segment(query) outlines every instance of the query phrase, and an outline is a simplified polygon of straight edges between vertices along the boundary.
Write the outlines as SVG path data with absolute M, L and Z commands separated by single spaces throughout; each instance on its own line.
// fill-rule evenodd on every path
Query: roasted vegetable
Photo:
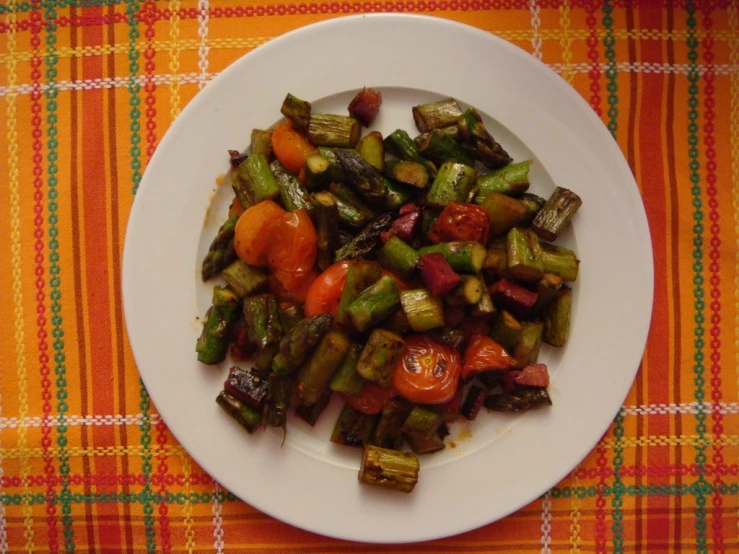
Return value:
M 465 341 L 465 333 L 459 329 L 455 329 L 447 327 L 443 327 L 429 331 L 428 335 L 435 340 L 457 350 L 461 349 Z
M 452 201 L 447 204 L 428 232 L 429 240 L 434 243 L 454 241 L 476 241 L 486 245 L 488 241 L 490 223 L 486 212 L 478 206 L 467 203 Z
M 485 248 L 481 243 L 473 241 L 456 241 L 452 242 L 445 242 L 424 247 L 418 251 L 422 255 L 432 253 L 441 253 L 446 259 L 455 271 L 463 272 L 476 273 L 480 271 L 487 254 Z
M 294 128 L 300 131 L 305 131 L 308 127 L 311 116 L 311 104 L 308 102 L 288 93 L 281 107 L 281 114 L 292 122 Z
M 579 196 L 570 190 L 561 187 L 557 187 L 547 202 L 534 219 L 532 223 L 532 229 L 543 239 L 549 241 L 554 241 L 570 223 L 572 218 L 583 203 Z
M 574 281 L 577 279 L 580 261 L 572 250 L 546 243 L 541 243 L 542 252 L 541 256 L 543 272 L 557 274 L 565 281 Z
M 203 320 L 203 330 L 196 344 L 196 350 L 199 362 L 211 365 L 222 362 L 225 358 L 228 348 L 228 342 L 232 327 L 238 318 L 239 298 L 233 291 L 227 288 L 216 286 L 213 291 L 212 305 L 207 311 Z
M 251 408 L 227 392 L 223 391 L 216 397 L 216 402 L 232 417 L 251 434 L 255 431 L 262 421 L 262 412 Z
M 411 139 L 407 132 L 401 129 L 398 129 L 386 137 L 384 143 L 387 150 L 402 160 L 410 161 L 418 163 L 426 167 L 432 174 L 436 172 L 436 167 L 431 161 L 427 160 L 420 155 L 418 147 L 415 142 Z
M 495 301 L 499 302 L 510 310 L 515 316 L 520 318 L 526 316 L 533 307 L 537 299 L 537 294 L 507 279 L 502 279 L 490 287 L 489 291 Z
M 273 132 L 254 128 L 251 133 L 251 142 L 250 146 L 252 154 L 263 154 L 268 161 L 272 157 L 272 148 L 271 141 Z
M 330 381 L 329 388 L 335 392 L 355 395 L 360 393 L 365 382 L 363 378 L 357 371 L 357 363 L 363 348 L 360 344 L 352 344 L 338 369 Z
M 358 150 L 361 157 L 368 163 L 374 167 L 379 171 L 383 171 L 385 165 L 384 156 L 384 146 L 382 134 L 376 130 L 364 136 L 359 142 Z
M 487 318 L 492 315 L 497 311 L 490 294 L 485 284 L 485 281 L 483 275 L 478 272 L 477 277 L 482 285 L 482 294 L 476 304 L 471 308 L 470 313 L 471 316 L 479 318 Z
M 528 211 L 526 205 L 517 199 L 495 192 L 491 192 L 484 201 L 481 206 L 488 216 L 490 221 L 490 236 L 494 237 L 507 232 L 512 228 L 522 224 L 526 218 Z
M 522 162 L 512 163 L 504 167 L 478 177 L 476 183 L 477 189 L 475 199 L 476 203 L 481 204 L 488 195 L 492 192 L 513 196 L 519 196 L 528 190 L 529 186 L 529 171 L 534 160 L 527 160 Z
M 383 214 L 370 222 L 346 245 L 342 247 L 336 252 L 335 261 L 341 261 L 358 258 L 365 256 L 377 248 L 379 244 L 379 237 L 380 233 L 389 227 L 393 219 L 392 214 Z
M 387 191 L 384 202 L 384 207 L 389 210 L 394 210 L 398 209 L 403 205 L 411 200 L 413 195 L 413 187 L 412 187 L 386 179 L 384 179 L 384 184 Z
M 438 165 L 448 162 L 460 163 L 469 166 L 474 166 L 474 160 L 470 153 L 466 150 L 453 138 L 447 134 L 441 131 L 433 130 L 428 135 L 423 143 L 419 148 L 419 153 L 424 157 L 431 160 Z
M 493 411 L 510 412 L 527 411 L 553 405 L 546 389 L 540 388 L 521 388 L 510 391 L 506 391 L 500 394 L 491 395 L 486 398 L 484 406 Z
M 341 364 L 351 345 L 345 333 L 339 329 L 332 329 L 326 333 L 316 349 L 308 360 L 300 369 L 297 379 L 297 388 L 299 396 L 305 406 L 313 406 L 328 388 L 331 379 Z
M 314 426 L 318 419 L 329 403 L 331 396 L 331 390 L 325 390 L 324 392 L 316 402 L 310 406 L 306 406 L 305 404 L 299 404 L 295 410 L 295 414 L 298 416 L 311 426 Z
M 470 108 L 465 111 L 463 115 L 457 119 L 457 123 L 460 133 L 460 140 L 467 145 L 475 153 L 475 157 L 484 165 L 492 169 L 500 168 L 511 163 L 512 159 L 508 154 L 494 139 L 483 125 L 481 116 L 474 108 Z
M 537 361 L 541 345 L 544 324 L 540 322 L 524 322 L 521 324 L 522 328 L 521 338 L 517 344 L 513 347 L 511 353 L 516 360 L 516 368 L 523 368 Z
M 559 276 L 553 273 L 545 273 L 536 285 L 537 300 L 531 311 L 532 315 L 538 315 L 552 300 L 563 284 L 563 279 Z
M 391 237 L 396 236 L 407 243 L 412 243 L 416 228 L 421 218 L 420 210 L 413 204 L 413 208 L 403 212 L 404 207 L 401 207 L 399 217 L 393 221 L 389 229 L 380 235 L 381 239 L 386 243 Z
M 509 311 L 501 310 L 494 320 L 491 329 L 490 336 L 509 352 L 520 342 L 523 331 L 522 325 Z
M 505 243 L 501 245 L 492 244 L 489 248 L 485 259 L 483 263 L 483 272 L 489 280 L 496 280 L 505 277 L 507 272 L 507 246 Z
M 499 370 L 504 371 L 513 368 L 517 361 L 509 355 L 502 346 L 489 337 L 481 335 L 474 335 L 470 340 L 465 352 L 465 359 L 461 374 L 464 379 L 478 373 Z
M 552 346 L 561 347 L 565 345 L 569 337 L 572 299 L 572 289 L 566 286 L 562 286 L 556 294 L 554 298 L 544 311 L 543 316 L 544 325 L 543 332 L 543 338 L 544 342 Z
M 282 329 L 279 316 L 277 301 L 274 295 L 268 294 L 264 294 L 245 298 L 243 302 L 243 312 L 248 334 L 249 341 L 258 348 L 263 348 L 270 344 L 278 342 L 282 336 Z
M 307 130 L 308 137 L 311 143 L 318 146 L 325 146 L 343 148 L 353 148 L 359 140 L 361 129 L 359 121 L 352 117 L 330 114 L 312 114 L 310 120 Z
M 236 259 L 236 253 L 234 247 L 234 231 L 239 217 L 235 215 L 230 217 L 219 229 L 209 248 L 209 250 L 203 261 L 201 273 L 203 282 L 219 274 L 222 270 Z
M 388 402 L 382 410 L 380 418 L 371 440 L 371 445 L 383 448 L 387 448 L 395 450 L 401 450 L 403 443 L 402 427 L 411 410 L 411 405 L 407 402 L 401 399 L 395 399 Z
M 273 343 L 257 351 L 254 357 L 253 362 L 254 367 L 260 372 L 265 373 L 269 371 L 274 358 L 279 351 L 279 344 Z
M 527 214 L 523 221 L 523 225 L 528 227 L 536 216 L 546 203 L 546 200 L 532 193 L 524 193 L 519 200 L 527 207 Z
M 369 415 L 356 410 L 349 405 L 345 405 L 336 423 L 330 441 L 336 444 L 358 447 L 370 443 L 372 435 L 378 420 L 377 415 Z
M 519 280 L 529 282 L 539 280 L 543 275 L 542 250 L 538 237 L 534 232 L 529 229 L 513 228 L 508 232 L 507 239 L 507 270 L 510 275 Z
M 434 296 L 426 289 L 414 289 L 400 292 L 400 298 L 402 307 L 407 317 L 410 327 L 417 332 L 423 332 L 444 325 L 444 311 L 443 304 L 440 298 Z
M 267 276 L 261 269 L 250 266 L 240 260 L 236 260 L 222 271 L 222 276 L 237 296 L 241 298 L 248 296 L 256 292 L 264 286 L 267 282 Z
M 357 93 L 348 106 L 348 110 L 351 116 L 357 119 L 364 127 L 369 127 L 376 117 L 382 104 L 382 93 L 372 88 L 365 87 Z
M 271 170 L 279 187 L 279 193 L 282 204 L 288 212 L 303 209 L 312 210 L 313 207 L 309 199 L 308 193 L 298 180 L 298 179 L 288 172 L 286 168 L 276 159 L 270 165 Z
M 429 206 L 440 209 L 446 206 L 449 202 L 453 201 L 466 202 L 475 180 L 476 172 L 471 166 L 460 163 L 446 162 L 439 169 L 429 190 L 427 197 L 427 202 Z
M 380 204 L 384 199 L 387 194 L 387 188 L 382 174 L 374 167 L 367 162 L 354 150 L 343 148 L 336 148 L 334 152 L 341 165 L 349 181 L 357 190 L 364 199 L 373 204 Z
M 272 367 L 273 372 L 279 375 L 289 374 L 298 369 L 310 352 L 319 342 L 330 327 L 334 317 L 330 314 L 321 314 L 310 318 L 303 319 L 288 333 L 284 335 L 280 341 L 280 350 L 273 360 Z
M 314 153 L 307 156 L 305 167 L 305 183 L 308 188 L 312 190 L 317 189 L 330 181 L 332 166 L 330 160 L 319 153 Z
M 266 419 L 269 426 L 286 428 L 287 412 L 289 409 L 293 385 L 293 381 L 292 377 L 284 376 L 280 376 L 273 373 L 269 375 L 269 394 Z
M 268 381 L 262 376 L 247 370 L 234 366 L 229 370 L 229 375 L 224 384 L 224 390 L 254 410 L 261 411 L 263 405 L 268 395 Z
M 452 98 L 448 98 L 437 102 L 420 105 L 413 107 L 413 116 L 417 127 L 420 132 L 424 133 L 434 129 L 442 128 L 456 124 L 457 119 L 464 114 L 457 102 Z
M 412 186 L 418 188 L 425 188 L 429 182 L 429 174 L 427 168 L 423 165 L 417 162 L 402 160 L 390 160 L 385 163 L 384 172 L 385 176 L 400 183 Z
M 330 194 L 334 197 L 339 214 L 340 222 L 345 225 L 353 229 L 360 229 L 373 219 L 374 213 L 363 203 L 361 199 L 345 185 L 338 183 L 331 183 L 329 187 Z
M 436 411 L 426 407 L 415 405 L 403 425 L 403 430 L 414 453 L 419 454 L 429 453 L 440 450 L 444 448 L 443 440 L 439 437 L 438 430 L 443 421 L 441 415 Z
M 398 335 L 382 329 L 374 329 L 371 334 L 361 354 L 357 364 L 357 372 L 365 379 L 386 388 L 390 386 L 395 366 L 403 350 L 405 343 Z
M 401 308 L 393 312 L 383 323 L 383 328 L 398 335 L 403 336 L 407 334 L 411 329 L 408 319 L 405 313 Z
M 446 302 L 450 305 L 471 305 L 475 304 L 481 299 L 483 291 L 485 285 L 481 280 L 474 276 L 468 275 L 462 275 L 460 284 L 450 293 L 445 296 Z
M 408 277 L 417 268 L 419 257 L 419 253 L 414 249 L 398 237 L 392 237 L 380 248 L 379 261 L 383 266 L 403 277 Z
M 357 260 L 350 263 L 347 271 L 344 286 L 341 295 L 339 305 L 336 312 L 336 320 L 340 323 L 348 323 L 351 321 L 348 313 L 347 308 L 360 294 L 378 281 L 381 276 L 381 267 L 375 262 L 363 260 Z
M 357 296 L 345 309 L 357 331 L 362 332 L 388 316 L 398 305 L 400 301 L 399 291 L 395 280 L 387 276 L 383 276 L 377 282 Z
M 236 190 L 236 194 L 244 207 L 259 203 L 267 199 L 274 199 L 280 196 L 280 189 L 270 168 L 267 158 L 262 154 L 251 154 L 238 168 L 239 187 L 243 187 L 242 191 Z
M 417 483 L 420 465 L 417 458 L 413 454 L 400 452 L 369 445 L 365 445 L 360 469 L 359 478 L 360 483 L 378 486 L 403 492 L 410 493 Z
M 339 214 L 337 203 L 334 196 L 326 192 L 319 192 L 312 195 L 311 200 L 315 210 L 315 217 L 318 254 L 317 263 L 320 269 L 325 270 L 332 264 L 334 254 L 338 246 Z
M 459 140 L 459 129 L 456 123 L 445 127 L 439 128 L 437 130 L 446 134 L 456 140 Z M 413 139 L 417 146 L 420 147 L 431 133 L 432 131 L 422 133 Z
M 442 252 L 431 252 L 420 255 L 418 263 L 422 279 L 427 287 L 434 295 L 439 296 L 447 294 L 456 288 L 461 282 L 461 278 L 453 269 Z
M 484 388 L 476 385 L 473 385 L 468 391 L 464 401 L 460 409 L 460 413 L 468 420 L 475 420 L 484 403 L 487 393 Z
M 534 387 L 541 388 L 548 388 L 550 380 L 546 364 L 530 364 L 520 370 L 514 370 L 507 372 L 504 376 L 504 387 L 510 390 L 514 389 L 518 386 Z

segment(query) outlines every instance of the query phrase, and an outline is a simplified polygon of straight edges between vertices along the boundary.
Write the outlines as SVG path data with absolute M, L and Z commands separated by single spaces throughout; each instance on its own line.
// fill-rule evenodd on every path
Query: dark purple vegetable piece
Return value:
M 364 87 L 352 100 L 348 107 L 349 114 L 361 122 L 362 126 L 369 127 L 376 117 L 382 104 L 382 93 L 371 88 Z
M 260 410 L 262 407 L 268 395 L 269 387 L 267 379 L 249 371 L 235 366 L 230 369 L 229 375 L 224 384 L 224 390 L 254 410 Z
M 460 413 L 468 420 L 474 420 L 482 407 L 487 394 L 484 388 L 476 385 L 473 385 L 469 390 L 465 399 L 460 409 Z
M 489 291 L 495 301 L 499 302 L 506 307 L 518 318 L 524 317 L 532 308 L 536 302 L 537 298 L 537 294 L 513 282 L 506 279 L 503 279 L 491 285 Z
M 437 252 L 422 255 L 419 260 L 419 269 L 423 280 L 426 286 L 434 295 L 439 296 L 450 293 L 461 282 L 461 278 L 452 268 L 443 254 Z

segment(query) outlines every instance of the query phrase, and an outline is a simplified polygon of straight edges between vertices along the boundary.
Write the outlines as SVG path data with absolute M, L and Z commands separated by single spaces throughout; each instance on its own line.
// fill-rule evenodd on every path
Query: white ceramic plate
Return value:
M 266 513 L 301 528 L 339 538 L 375 542 L 406 542 L 432 539 L 463 532 L 506 516 L 539 496 L 565 476 L 593 448 L 617 412 L 633 380 L 645 343 L 652 306 L 653 270 L 649 228 L 636 184 L 614 140 L 581 97 L 552 71 L 524 51 L 486 32 L 442 19 L 400 15 L 374 15 L 336 19 L 291 32 L 253 51 L 225 70 L 190 103 L 164 137 L 146 171 L 130 217 L 124 252 L 123 289 L 127 326 L 137 365 L 154 403 L 174 435 L 205 470 L 236 495 Z M 332 405 L 315 430 L 291 419 L 286 444 L 281 448 L 281 433 L 270 430 L 249 437 L 214 404 L 227 372 L 228 362 L 216 369 L 198 364 L 193 347 L 201 327 L 197 319 L 208 307 L 212 286 L 199 282 L 199 265 L 226 212 L 231 193 L 228 186 L 215 186 L 215 178 L 227 171 L 227 149 L 245 147 L 252 127 L 266 128 L 277 121 L 282 100 L 288 91 L 313 102 L 315 110 L 343 113 L 354 92 L 363 85 L 381 88 L 385 100 L 375 127 L 385 134 L 399 127 L 412 131 L 411 106 L 449 95 L 482 111 L 488 128 L 516 160 L 535 158 L 531 191 L 547 197 L 556 184 L 574 189 L 585 201 L 563 243 L 575 248 L 583 262 L 575 291 L 572 336 L 566 348 L 541 353 L 553 376 L 553 407 L 517 417 L 483 413 L 471 427 L 455 428 L 455 447 L 423 458 L 420 481 L 412 495 L 405 495 L 358 485 L 359 452 L 327 442 L 338 407 Z

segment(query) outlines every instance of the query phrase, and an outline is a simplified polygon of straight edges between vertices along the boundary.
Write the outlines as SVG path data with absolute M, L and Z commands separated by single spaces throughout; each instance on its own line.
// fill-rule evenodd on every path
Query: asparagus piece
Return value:
M 503 309 L 494 320 L 491 328 L 490 337 L 510 352 L 521 339 L 523 332 L 523 325 L 509 312 Z
M 452 201 L 466 202 L 470 192 L 475 182 L 476 172 L 471 166 L 459 163 L 449 162 L 445 162 L 440 168 L 429 190 L 427 198 L 427 204 L 434 208 L 441 209 Z
M 361 446 L 369 443 L 377 423 L 377 417 L 372 415 L 367 415 L 352 408 L 348 405 L 345 405 L 336 423 L 330 440 L 334 443 L 347 446 Z
M 436 168 L 434 164 L 422 157 L 416 144 L 410 137 L 407 132 L 401 129 L 398 129 L 385 138 L 385 148 L 390 152 L 402 160 L 411 161 L 418 163 L 426 167 L 432 174 L 436 174 Z
M 507 232 L 512 228 L 523 223 L 527 215 L 528 210 L 525 204 L 518 200 L 496 192 L 491 192 L 484 201 L 481 206 L 487 213 L 490 221 L 490 235 L 493 237 Z
M 398 274 L 402 277 L 409 277 L 417 267 L 419 259 L 419 253 L 414 249 L 396 236 L 393 236 L 384 244 L 380 250 L 379 262 L 388 269 Z
M 407 435 L 408 442 L 412 450 L 416 454 L 429 454 L 444 449 L 445 445 L 442 438 L 436 433 L 428 435 Z
M 334 196 L 326 192 L 319 192 L 312 195 L 311 199 L 315 209 L 315 216 L 318 254 L 317 257 L 317 264 L 321 270 L 325 270 L 332 264 L 334 253 L 338 246 L 339 216 L 339 210 Z
M 513 228 L 508 232 L 507 239 L 507 259 L 508 271 L 510 275 L 519 280 L 529 282 L 538 280 L 543 276 L 542 249 L 537 235 L 529 229 Z
M 455 241 L 431 245 L 421 248 L 419 251 L 421 255 L 437 252 L 443 255 L 455 271 L 460 272 L 476 273 L 480 271 L 487 256 L 485 248 L 481 243 L 473 241 Z
M 267 422 L 269 426 L 286 428 L 287 412 L 289 410 L 292 393 L 293 381 L 291 377 L 275 375 L 274 373 L 269 375 L 269 389 L 270 393 L 267 406 Z
M 405 344 L 400 336 L 382 329 L 374 329 L 361 353 L 360 357 L 357 363 L 357 372 L 365 379 L 376 383 L 382 387 L 386 388 L 390 386 L 396 364 L 403 352 Z
M 416 456 L 410 453 L 405 453 L 373 446 L 365 445 L 359 475 L 359 483 L 374 485 L 407 493 L 411 492 L 417 483 L 420 464 Z
M 243 302 L 243 310 L 249 341 L 258 348 L 264 348 L 269 344 L 276 343 L 282 338 L 282 328 L 279 319 L 277 301 L 274 295 L 270 294 L 263 294 L 245 298 Z
M 266 284 L 268 279 L 264 272 L 260 269 L 249 265 L 238 259 L 223 270 L 222 276 L 237 296 L 241 298 L 248 296 L 256 292 Z
M 468 420 L 475 420 L 482 406 L 487 395 L 487 391 L 482 387 L 475 385 L 473 385 L 469 390 L 465 399 L 460 409 L 460 413 Z
M 327 176 L 329 181 L 334 182 L 347 182 L 348 179 L 333 148 L 325 147 L 318 147 L 318 153 L 330 162 L 330 167 L 329 172 Z
M 391 160 L 385 163 L 385 168 L 384 172 L 386 177 L 395 181 L 418 188 L 425 188 L 429 182 L 429 173 L 425 166 L 416 162 L 401 160 Z
M 307 406 L 303 404 L 298 405 L 295 410 L 295 414 L 305 421 L 311 426 L 315 426 L 316 422 L 327 406 L 331 397 L 331 391 L 327 389 L 315 403 L 311 406 Z
M 294 128 L 300 131 L 305 131 L 308 127 L 311 117 L 311 104 L 308 102 L 288 93 L 281 107 L 281 114 L 291 121 Z
M 262 154 L 252 154 L 238 167 L 238 175 L 242 185 L 248 190 L 248 204 L 241 203 L 244 207 L 261 202 L 267 199 L 276 199 L 280 194 L 280 188 L 271 170 L 266 157 Z M 241 196 L 237 190 L 237 195 L 240 201 L 242 200 Z
M 527 214 L 522 223 L 526 227 L 530 226 L 536 216 L 546 203 L 546 200 L 532 193 L 524 193 L 520 199 L 527 209 Z
M 243 427 L 246 429 L 249 434 L 253 433 L 262 421 L 262 412 L 251 408 L 227 392 L 221 391 L 215 401 L 232 417 Z
M 289 333 L 304 317 L 303 309 L 301 304 L 294 302 L 282 302 L 279 306 L 279 319 L 284 333 Z
M 348 106 L 348 110 L 351 116 L 357 118 L 367 128 L 374 120 L 379 112 L 382 102 L 382 93 L 372 88 L 365 87 L 357 93 Z
M 265 378 L 250 371 L 245 370 L 238 367 L 231 367 L 229 373 L 229 375 L 224 384 L 224 390 L 228 393 L 254 410 L 260 411 L 268 395 L 268 382 Z
M 572 289 L 566 286 L 562 286 L 544 312 L 543 317 L 544 324 L 543 333 L 543 338 L 544 342 L 552 346 L 561 347 L 565 345 L 569 337 L 571 307 L 572 301 Z
M 420 105 L 413 107 L 413 116 L 418 130 L 423 133 L 434 129 L 446 127 L 456 124 L 457 119 L 464 114 L 457 102 L 452 98 L 448 98 L 437 102 Z
M 402 309 L 398 309 L 391 314 L 384 322 L 383 328 L 398 335 L 403 336 L 410 332 L 411 328 L 407 317 L 405 313 Z
M 330 381 L 329 388 L 334 392 L 352 395 L 356 395 L 360 393 L 365 382 L 361 375 L 357 372 L 357 364 L 363 347 L 358 344 L 352 344 L 349 349 L 342 363 Z
M 349 243 L 342 247 L 336 252 L 335 261 L 342 261 L 350 259 L 359 258 L 365 256 L 371 252 L 378 246 L 380 233 L 389 227 L 393 219 L 393 215 L 386 213 L 369 222 Z
M 423 332 L 444 325 L 444 311 L 443 304 L 440 298 L 434 296 L 426 289 L 414 289 L 400 292 L 400 298 L 402 307 L 408 319 L 409 324 L 412 329 L 417 332 Z
M 478 304 L 483 294 L 484 284 L 479 278 L 469 275 L 462 275 L 460 284 L 452 292 L 445 296 L 446 302 L 450 305 Z
M 477 189 L 475 200 L 476 204 L 481 204 L 488 195 L 492 192 L 514 196 L 518 196 L 527 191 L 529 187 L 529 171 L 534 160 L 527 160 L 521 162 L 513 163 L 484 175 L 479 176 L 476 181 Z
M 474 317 L 480 317 L 484 318 L 493 315 L 496 311 L 496 309 L 491 296 L 485 284 L 483 276 L 478 273 L 477 276 L 482 285 L 482 293 L 478 302 L 474 305 L 470 311 L 470 315 Z
M 544 206 L 534 219 L 532 223 L 532 228 L 543 240 L 554 241 L 569 224 L 572 218 L 582 204 L 582 201 L 579 196 L 570 190 L 561 187 L 557 187 L 552 195 Z
M 415 405 L 403 425 L 403 432 L 410 435 L 428 435 L 436 433 L 442 422 L 442 416 L 436 411 L 430 408 L 419 405 Z
M 564 281 L 574 281 L 577 279 L 580 261 L 577 258 L 575 252 L 566 248 L 553 245 L 546 243 L 541 243 L 542 253 L 542 265 L 544 272 L 558 274 Z
M 297 178 L 290 174 L 287 170 L 278 160 L 274 160 L 270 165 L 271 170 L 279 187 L 280 197 L 283 205 L 287 211 L 295 211 L 301 209 L 312 210 L 313 207 L 308 197 L 308 193 L 300 183 Z
M 427 235 L 430 230 L 436 222 L 438 220 L 439 214 L 436 210 L 432 209 L 423 209 L 421 216 L 421 230 L 424 235 Z
M 201 273 L 204 282 L 217 275 L 236 258 L 236 253 L 234 247 L 234 234 L 239 215 L 233 215 L 220 227 L 209 248 L 209 250 L 203 261 Z
M 440 165 L 446 162 L 452 162 L 464 164 L 470 166 L 474 166 L 474 159 L 456 140 L 444 132 L 433 130 L 429 134 L 424 142 L 419 149 L 420 154 L 426 158 Z
M 457 119 L 457 124 L 459 128 L 461 140 L 469 146 L 474 152 L 477 158 L 487 167 L 494 169 L 500 168 L 511 163 L 512 159 L 508 154 L 494 139 L 483 125 L 481 115 L 473 108 L 469 108 L 462 116 Z
M 493 245 L 488 249 L 486 257 L 483 263 L 483 270 L 488 277 L 492 280 L 503 278 L 507 271 L 507 247 L 504 243 L 502 246 L 497 245 Z
M 352 117 L 340 115 L 328 114 L 312 114 L 310 120 L 308 127 L 308 137 L 311 143 L 318 146 L 326 146 L 344 148 L 353 148 L 359 140 L 361 129 L 360 123 Z
M 374 167 L 379 171 L 383 171 L 385 162 L 384 161 L 384 146 L 382 134 L 377 131 L 373 131 L 365 136 L 359 141 L 358 150 L 361 157 L 368 163 Z
M 279 375 L 286 375 L 294 372 L 304 361 L 312 349 L 316 346 L 332 324 L 334 317 L 330 314 L 321 314 L 310 318 L 303 319 L 288 333 L 283 336 L 280 342 L 280 350 L 272 362 L 272 371 Z
M 358 197 L 355 193 L 350 190 L 347 186 L 339 183 L 331 183 L 329 187 L 330 194 L 333 196 L 337 206 L 341 223 L 353 229 L 360 229 L 373 219 L 374 214 Z
M 350 319 L 346 309 L 360 294 L 378 281 L 381 276 L 381 268 L 377 263 L 363 260 L 357 260 L 350 263 L 347 272 L 345 282 L 342 293 L 336 313 L 336 321 L 343 324 L 349 323 Z
M 254 357 L 253 364 L 260 372 L 268 372 L 270 369 L 275 356 L 279 351 L 279 346 L 277 343 L 273 343 L 261 349 L 259 349 Z
M 511 353 L 517 362 L 516 368 L 521 369 L 537 361 L 541 345 L 544 324 L 540 322 L 522 322 L 522 333 L 520 341 L 516 344 Z
M 213 292 L 212 305 L 207 311 L 203 320 L 203 330 L 196 344 L 197 359 L 202 363 L 212 365 L 222 362 L 226 356 L 231 329 L 238 317 L 239 297 L 232 291 L 225 287 L 215 286 Z
M 253 129 L 251 133 L 251 154 L 261 154 L 265 156 L 265 158 L 269 160 L 272 154 L 272 148 L 271 144 L 272 132 L 258 129 Z
M 357 331 L 362 332 L 374 325 L 389 315 L 396 308 L 400 301 L 399 291 L 394 279 L 388 276 L 383 276 L 377 282 L 357 296 L 345 309 Z
M 310 358 L 301 368 L 297 376 L 298 394 L 304 405 L 311 406 L 316 403 L 321 396 L 327 389 L 331 379 L 349 350 L 351 344 L 345 333 L 339 329 L 332 329 L 327 332 Z
M 492 395 L 487 397 L 484 404 L 487 408 L 493 411 L 508 412 L 515 412 L 533 410 L 545 406 L 551 406 L 552 402 L 545 388 L 523 388 L 504 392 L 501 394 Z
M 332 165 L 328 158 L 319 153 L 313 153 L 306 157 L 305 173 L 306 177 L 305 182 L 307 187 L 312 190 L 320 187 L 329 182 L 332 171 Z
M 455 124 L 440 128 L 435 130 L 445 133 L 455 140 L 459 140 L 459 129 L 455 121 Z M 417 146 L 420 147 L 426 139 L 433 131 L 428 131 L 430 132 L 423 133 L 417 136 L 413 139 Z
M 367 201 L 373 203 L 378 204 L 383 201 L 387 193 L 386 185 L 381 173 L 378 170 L 368 163 L 355 150 L 337 148 L 334 152 L 350 182 Z
M 402 184 L 397 183 L 384 178 L 384 182 L 387 192 L 385 199 L 385 208 L 389 210 L 396 210 L 411 200 L 413 196 L 413 188 Z
M 564 280 L 558 275 L 551 273 L 545 273 L 537 284 L 536 291 L 538 296 L 536 302 L 532 308 L 531 312 L 534 316 L 538 314 L 552 301 L 556 294 L 563 284 Z
M 238 167 L 230 172 L 230 177 L 232 185 L 232 188 L 236 197 L 242 206 L 246 209 L 252 206 L 256 203 L 251 189 L 247 181 L 242 178 L 241 175 L 240 167 L 244 166 L 248 157 L 244 157 L 244 161 L 241 162 Z
M 405 401 L 399 399 L 395 399 L 388 402 L 383 409 L 378 423 L 371 441 L 373 446 L 395 450 L 401 450 L 403 443 L 402 427 L 410 412 L 411 406 Z

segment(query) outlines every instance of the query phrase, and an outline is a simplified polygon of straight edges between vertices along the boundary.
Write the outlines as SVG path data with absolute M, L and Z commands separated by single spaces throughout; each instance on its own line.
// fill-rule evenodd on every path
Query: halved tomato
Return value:
M 345 261 L 333 264 L 318 276 L 312 283 L 307 291 L 304 304 L 304 312 L 306 317 L 311 317 L 323 313 L 330 313 L 335 315 L 341 296 L 345 282 L 350 261 Z
M 371 382 L 366 382 L 358 395 L 341 395 L 346 404 L 359 411 L 366 414 L 376 414 L 380 412 L 390 399 L 398 394 L 391 388 L 383 388 Z
M 235 228 L 234 245 L 237 255 L 245 262 L 251 266 L 267 266 L 267 251 L 270 244 L 268 228 L 286 213 L 281 207 L 271 200 L 265 200 L 249 208 L 241 214 Z

